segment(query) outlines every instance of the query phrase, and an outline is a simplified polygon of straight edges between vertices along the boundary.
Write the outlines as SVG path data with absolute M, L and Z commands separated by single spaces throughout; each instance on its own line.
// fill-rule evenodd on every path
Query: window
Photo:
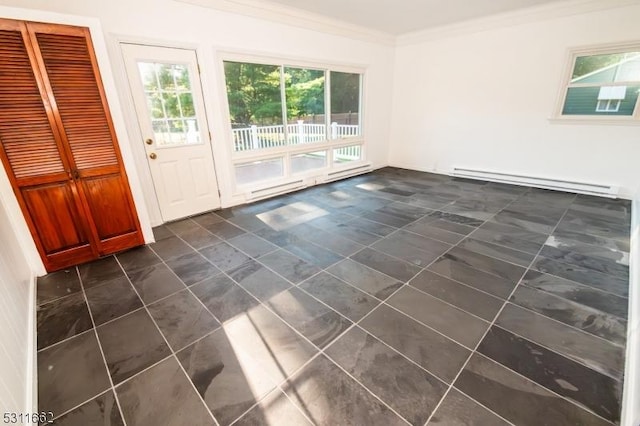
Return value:
M 249 187 L 270 180 L 284 179 L 306 173 L 317 173 L 325 169 L 338 168 L 353 162 L 363 160 L 362 121 L 361 105 L 362 91 L 362 73 L 349 72 L 322 67 L 243 62 L 235 60 L 223 61 L 233 147 L 232 160 L 235 172 L 236 185 Z
M 564 95 L 561 111 L 561 115 L 567 117 L 607 117 L 616 116 L 624 118 L 637 116 L 638 108 L 638 99 L 640 92 L 640 46 L 628 49 L 609 49 L 599 52 L 594 52 L 590 54 L 581 52 L 573 54 L 572 68 Z

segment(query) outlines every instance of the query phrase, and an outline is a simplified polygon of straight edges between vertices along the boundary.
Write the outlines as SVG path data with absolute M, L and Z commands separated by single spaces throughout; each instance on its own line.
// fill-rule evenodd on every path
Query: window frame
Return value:
M 228 155 L 230 170 L 233 177 L 233 191 L 235 195 L 248 191 L 282 182 L 295 181 L 309 177 L 317 176 L 325 173 L 353 167 L 367 162 L 366 153 L 365 96 L 367 66 L 358 65 L 349 65 L 326 62 L 320 62 L 284 57 L 275 57 L 249 53 L 247 54 L 228 51 L 216 51 L 216 59 L 220 75 L 221 111 L 223 120 L 225 124 L 224 135 L 220 135 L 225 144 Z M 230 125 L 231 118 L 226 88 L 226 78 L 224 67 L 226 61 L 278 66 L 283 74 L 286 68 L 305 68 L 321 70 L 325 71 L 325 126 L 327 130 L 327 139 L 323 141 L 279 146 L 257 150 L 237 151 L 233 150 L 233 138 Z M 351 137 L 336 139 L 330 139 L 331 102 L 330 93 L 331 71 L 360 74 L 359 95 L 359 117 L 360 135 Z M 238 184 L 235 178 L 235 169 L 236 165 L 254 161 L 268 160 L 275 157 L 284 157 L 284 170 L 283 177 L 247 184 Z M 311 152 L 327 150 L 326 167 L 293 174 L 290 165 L 292 156 Z M 341 166 L 334 166 L 333 155 L 334 149 L 357 145 L 361 147 L 361 159 Z M 281 93 L 283 104 L 283 120 L 286 129 L 286 96 L 284 82 L 281 77 Z
M 571 85 L 572 76 L 577 57 L 617 53 L 628 51 L 640 51 L 640 41 L 628 41 L 628 42 L 605 44 L 577 47 L 568 49 L 566 55 L 567 59 L 564 67 L 564 71 L 554 113 L 550 121 L 558 123 L 579 124 L 640 125 L 640 96 L 638 96 L 633 114 L 628 116 L 618 115 L 608 115 L 605 113 L 614 111 L 601 111 L 603 115 L 564 115 L 563 112 L 568 92 L 570 87 L 578 87 Z M 614 86 L 617 85 L 613 83 L 608 86 Z

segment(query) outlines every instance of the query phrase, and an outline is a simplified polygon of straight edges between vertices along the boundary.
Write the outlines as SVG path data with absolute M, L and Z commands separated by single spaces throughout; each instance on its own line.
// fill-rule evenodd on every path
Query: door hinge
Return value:
M 221 197 L 221 192 L 218 188 L 218 192 L 217 190 L 219 197 Z
M 212 136 L 210 131 L 208 131 L 208 134 L 210 142 L 212 142 Z
M 201 71 L 199 63 L 196 63 L 198 73 L 201 74 Z

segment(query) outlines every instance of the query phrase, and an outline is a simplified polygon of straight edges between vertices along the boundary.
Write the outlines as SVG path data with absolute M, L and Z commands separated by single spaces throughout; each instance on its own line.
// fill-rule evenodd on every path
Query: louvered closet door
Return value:
M 83 208 L 77 196 L 77 187 L 67 171 L 71 169 L 65 158 L 62 142 L 55 130 L 55 120 L 50 108 L 43 98 L 46 94 L 34 58 L 25 24 L 18 21 L 0 20 L 0 155 L 46 267 L 50 270 L 91 259 L 97 256 L 97 251 L 92 247 L 88 224 L 82 212 Z
M 28 23 L 28 27 L 50 97 L 60 133 L 65 147 L 73 176 L 78 185 L 79 196 L 84 205 L 91 230 L 96 237 L 98 252 L 103 255 L 141 244 L 143 241 L 135 208 L 119 151 L 88 29 L 84 28 L 42 24 Z

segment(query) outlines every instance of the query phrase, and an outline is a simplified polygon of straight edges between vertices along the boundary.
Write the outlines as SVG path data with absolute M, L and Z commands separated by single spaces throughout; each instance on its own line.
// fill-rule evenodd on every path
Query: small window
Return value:
M 567 86 L 565 90 L 560 111 L 560 115 L 564 117 L 606 117 L 617 116 L 621 118 L 638 116 L 638 100 L 640 92 L 640 46 L 627 49 L 609 49 L 599 52 L 587 53 L 583 51 L 572 54 L 573 59 Z

